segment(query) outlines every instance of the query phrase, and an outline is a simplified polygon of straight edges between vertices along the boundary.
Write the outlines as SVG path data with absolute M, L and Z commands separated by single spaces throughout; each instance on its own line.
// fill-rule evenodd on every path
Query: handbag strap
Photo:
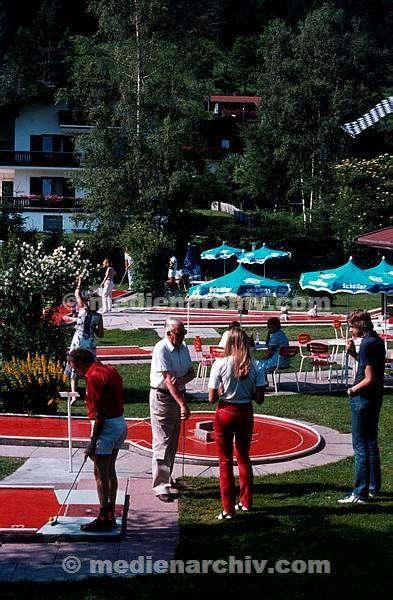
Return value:
M 84 320 L 83 327 L 83 335 L 88 336 L 92 335 L 91 334 L 91 329 L 92 313 L 89 311 L 88 310 Z

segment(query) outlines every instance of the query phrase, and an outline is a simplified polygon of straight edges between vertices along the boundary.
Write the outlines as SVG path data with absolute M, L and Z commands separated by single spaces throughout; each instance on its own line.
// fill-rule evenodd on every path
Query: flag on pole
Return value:
M 352 122 L 346 123 L 340 127 L 354 138 L 357 135 L 367 128 L 379 121 L 380 119 L 393 112 L 393 95 L 383 100 L 374 107 L 368 112 L 358 119 Z

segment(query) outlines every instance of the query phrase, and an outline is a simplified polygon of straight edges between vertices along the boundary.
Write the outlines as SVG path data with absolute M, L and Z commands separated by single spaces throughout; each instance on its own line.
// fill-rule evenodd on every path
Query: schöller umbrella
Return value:
M 272 249 L 266 246 L 265 242 L 262 247 L 253 251 L 247 252 L 238 258 L 237 262 L 241 263 L 250 264 L 264 264 L 264 277 L 265 275 L 265 265 L 266 261 L 277 258 L 291 258 L 291 253 L 279 250 Z
M 287 296 L 290 292 L 291 288 L 289 284 L 269 279 L 256 275 L 240 264 L 234 271 L 217 279 L 200 284 L 189 288 L 187 295 L 188 309 L 190 301 L 194 300 L 220 298 L 236 298 L 271 296 Z M 189 309 L 188 311 L 188 323 L 189 321 Z
M 221 246 L 207 250 L 201 253 L 201 259 L 208 260 L 224 260 L 224 276 L 225 274 L 225 261 L 233 256 L 238 256 L 245 252 L 241 248 L 232 247 L 224 243 Z

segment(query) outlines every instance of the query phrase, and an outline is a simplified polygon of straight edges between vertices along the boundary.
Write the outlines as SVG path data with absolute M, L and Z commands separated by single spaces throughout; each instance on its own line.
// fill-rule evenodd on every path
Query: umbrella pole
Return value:
M 190 300 L 187 300 L 187 331 L 189 334 L 190 322 Z
M 382 304 L 383 310 L 384 328 L 386 334 L 387 332 L 386 330 L 387 326 L 387 296 L 386 294 L 382 294 Z
M 225 259 L 223 260 L 224 264 L 223 274 L 225 275 L 226 273 L 226 263 Z

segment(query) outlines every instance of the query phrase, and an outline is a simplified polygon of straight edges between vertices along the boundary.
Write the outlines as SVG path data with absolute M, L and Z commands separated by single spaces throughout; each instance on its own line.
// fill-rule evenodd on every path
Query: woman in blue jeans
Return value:
M 379 415 L 382 404 L 385 361 L 385 348 L 383 340 L 374 332 L 370 314 L 362 310 L 355 310 L 348 316 L 348 324 L 353 338 L 362 338 L 358 353 L 356 351 L 353 339 L 347 343 L 347 352 L 357 360 L 358 364 L 356 375 L 353 386 L 347 390 L 351 402 L 352 424 L 352 440 L 355 458 L 355 481 L 352 493 L 337 502 L 344 504 L 365 503 L 370 497 L 374 497 L 379 493 L 381 485 L 381 477 L 380 458 L 378 444 L 378 429 Z

